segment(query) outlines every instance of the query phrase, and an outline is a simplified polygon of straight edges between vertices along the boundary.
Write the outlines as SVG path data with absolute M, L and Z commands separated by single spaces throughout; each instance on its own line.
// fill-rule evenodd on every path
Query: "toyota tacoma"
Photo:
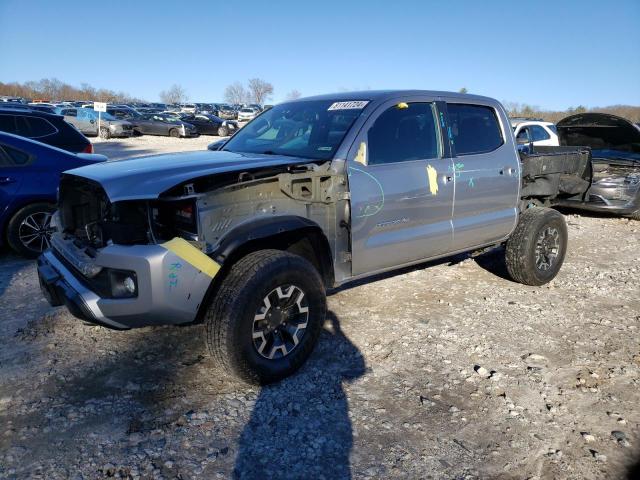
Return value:
M 61 179 L 52 245 L 38 260 L 41 289 L 52 306 L 65 304 L 73 315 L 92 323 L 120 330 L 153 325 L 205 323 L 208 348 L 222 370 L 251 383 L 269 383 L 287 376 L 301 366 L 312 350 L 326 318 L 326 290 L 356 279 L 450 255 L 504 245 L 507 269 L 514 280 L 530 286 L 552 281 L 562 265 L 567 247 L 567 231 L 563 215 L 544 206 L 556 198 L 581 198 L 590 185 L 589 151 L 564 149 L 520 157 L 506 110 L 495 100 L 480 96 L 428 91 L 371 91 L 311 97 L 277 105 L 260 115 L 215 151 L 180 153 L 98 164 L 66 172 Z

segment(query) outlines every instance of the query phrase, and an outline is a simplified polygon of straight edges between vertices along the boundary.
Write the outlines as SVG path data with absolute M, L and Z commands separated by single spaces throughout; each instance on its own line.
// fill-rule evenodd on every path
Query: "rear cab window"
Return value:
M 451 129 L 451 138 L 457 155 L 472 155 L 492 152 L 505 143 L 495 109 L 489 106 L 482 105 L 455 103 L 447 103 L 448 116 Z

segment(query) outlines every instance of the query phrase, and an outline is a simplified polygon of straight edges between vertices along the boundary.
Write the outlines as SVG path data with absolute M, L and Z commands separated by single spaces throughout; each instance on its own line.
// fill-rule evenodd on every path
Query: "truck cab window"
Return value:
M 465 155 L 485 153 L 495 150 L 504 143 L 500 127 L 494 109 L 488 106 L 465 104 L 448 103 L 447 107 L 453 142 L 457 155 Z
M 440 157 L 440 149 L 436 124 L 434 106 L 429 103 L 402 103 L 388 109 L 377 118 L 367 133 L 367 139 L 369 152 L 368 163 L 374 165 Z

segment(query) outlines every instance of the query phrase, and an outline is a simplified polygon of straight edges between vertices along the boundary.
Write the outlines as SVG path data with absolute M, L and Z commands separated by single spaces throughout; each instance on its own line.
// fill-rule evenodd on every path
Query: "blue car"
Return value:
M 52 215 L 56 208 L 56 195 L 61 173 L 67 170 L 107 160 L 106 156 L 93 154 L 75 154 L 23 137 L 0 131 L 0 245 L 6 242 L 13 250 L 22 255 L 33 258 L 48 247 L 51 230 L 50 224 Z

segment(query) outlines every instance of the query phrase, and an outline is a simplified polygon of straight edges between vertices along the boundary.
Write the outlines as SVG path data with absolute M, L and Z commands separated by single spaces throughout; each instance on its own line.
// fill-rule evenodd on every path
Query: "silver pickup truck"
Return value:
M 205 323 L 209 350 L 223 370 L 249 382 L 268 383 L 293 373 L 309 357 L 324 322 L 326 309 L 325 290 L 356 279 L 453 254 L 504 245 L 506 264 L 513 280 L 529 285 L 541 285 L 554 278 L 562 265 L 567 247 L 567 229 L 562 215 L 545 207 L 551 198 L 580 196 L 589 186 L 588 152 L 551 152 L 521 160 L 506 113 L 498 101 L 484 97 L 432 91 L 371 91 L 311 97 L 277 105 L 258 116 L 216 151 L 178 153 L 100 164 L 65 172 L 61 181 L 52 247 L 39 258 L 38 270 L 42 291 L 52 305 L 66 305 L 73 315 L 92 323 L 118 329 L 167 324 Z

